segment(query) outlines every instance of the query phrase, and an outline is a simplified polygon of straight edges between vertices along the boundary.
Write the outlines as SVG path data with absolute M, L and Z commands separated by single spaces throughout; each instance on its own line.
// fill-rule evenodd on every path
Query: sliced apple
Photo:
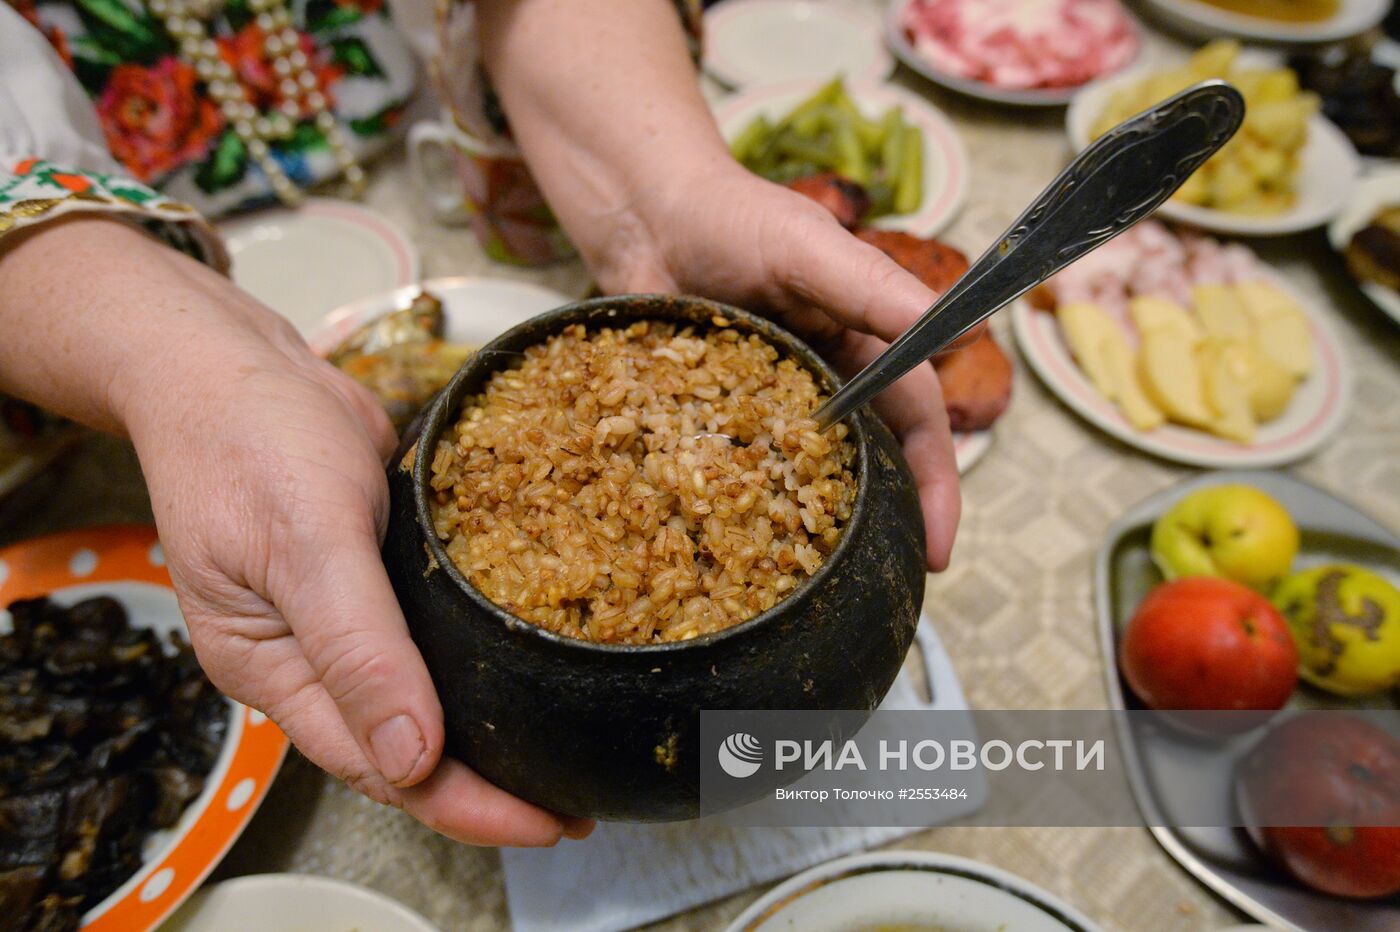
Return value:
M 1255 344 L 1259 351 L 1298 378 L 1306 377 L 1311 371 L 1314 363 L 1313 343 L 1310 326 L 1304 314 L 1291 297 L 1272 285 L 1262 282 L 1247 282 L 1235 286 L 1244 307 L 1255 325 Z
M 1311 330 L 1305 318 L 1300 313 L 1295 316 L 1278 316 L 1267 319 L 1256 327 L 1255 344 L 1263 356 L 1271 360 L 1296 378 L 1304 378 L 1313 370 L 1314 358 Z
M 1120 340 L 1124 340 L 1119 324 L 1096 304 L 1081 302 L 1064 305 L 1057 309 L 1056 316 L 1067 344 L 1077 363 L 1099 392 L 1112 401 L 1116 394 L 1116 383 L 1103 360 L 1102 346 L 1106 337 L 1115 336 Z
M 1253 336 L 1254 325 L 1249 315 L 1241 305 L 1241 300 L 1235 288 L 1227 285 L 1199 285 L 1192 289 L 1193 308 L 1207 337 L 1219 339 L 1249 341 Z
M 1125 338 L 1119 331 L 1105 339 L 1101 346 L 1102 358 L 1115 384 L 1116 394 L 1112 399 L 1133 428 L 1142 432 L 1151 431 L 1162 425 L 1166 418 L 1159 407 L 1150 400 L 1140 383 L 1134 371 L 1134 355 Z
M 1154 329 L 1166 329 L 1177 333 L 1187 340 L 1193 343 L 1200 340 L 1204 335 L 1200 327 L 1187 310 L 1169 298 L 1157 296 L 1141 296 L 1131 299 L 1129 306 L 1130 313 L 1140 336 Z
M 1222 437 L 1243 444 L 1251 443 L 1255 437 L 1256 423 L 1246 383 L 1238 377 L 1226 355 L 1232 344 L 1220 342 L 1207 342 L 1200 353 L 1200 359 L 1205 399 L 1214 415 L 1209 425 L 1210 431 Z
M 1208 427 L 1213 419 L 1213 413 L 1205 401 L 1200 370 L 1195 353 L 1195 343 L 1173 328 L 1160 327 L 1147 330 L 1143 335 L 1139 351 L 1138 370 L 1146 396 L 1172 420 L 1189 426 Z

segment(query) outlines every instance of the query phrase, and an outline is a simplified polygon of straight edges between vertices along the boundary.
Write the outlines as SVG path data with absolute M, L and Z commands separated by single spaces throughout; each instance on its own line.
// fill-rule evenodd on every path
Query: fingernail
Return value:
M 383 722 L 372 730 L 369 737 L 372 752 L 381 775 L 392 784 L 397 784 L 409 777 L 425 751 L 425 742 L 421 731 L 409 715 L 401 714 Z

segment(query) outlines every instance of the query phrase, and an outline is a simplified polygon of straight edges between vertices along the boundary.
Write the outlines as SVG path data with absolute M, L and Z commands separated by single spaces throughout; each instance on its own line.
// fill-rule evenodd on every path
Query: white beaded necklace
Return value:
M 217 13 L 220 0 L 147 0 L 151 13 L 162 20 L 170 35 L 179 42 L 182 55 L 193 67 L 249 155 L 265 173 L 278 200 L 292 207 L 302 202 L 304 196 L 270 152 L 269 142 L 291 138 L 302 117 L 310 115 L 323 135 L 352 192 L 358 196 L 365 190 L 366 178 L 312 72 L 284 0 L 248 0 L 264 39 L 264 47 L 279 81 L 282 100 L 277 110 L 259 113 L 246 89 L 209 35 L 205 23 Z

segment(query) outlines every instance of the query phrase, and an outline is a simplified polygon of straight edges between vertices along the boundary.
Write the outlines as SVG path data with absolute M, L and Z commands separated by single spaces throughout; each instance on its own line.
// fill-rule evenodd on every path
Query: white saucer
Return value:
M 298 209 L 268 209 L 232 219 L 218 225 L 233 261 L 232 274 L 235 283 L 288 318 L 304 334 L 309 333 L 329 311 L 358 298 L 414 282 L 419 277 L 419 256 L 406 236 L 396 225 L 374 212 L 340 199 L 312 198 Z
M 893 60 L 882 43 L 878 18 L 848 4 L 810 0 L 726 0 L 710 8 L 704 15 L 705 44 L 704 67 L 714 78 L 733 89 L 801 79 L 817 80 L 841 73 L 851 80 L 881 81 L 893 70 Z

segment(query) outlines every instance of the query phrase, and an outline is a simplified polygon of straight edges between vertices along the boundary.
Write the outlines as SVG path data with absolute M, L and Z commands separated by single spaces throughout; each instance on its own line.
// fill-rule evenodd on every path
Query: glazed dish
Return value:
M 143 847 L 154 832 L 174 826 L 189 803 L 199 795 L 222 747 L 228 722 L 228 705 L 202 673 L 188 644 L 176 638 L 161 639 L 150 628 L 133 628 L 118 601 L 98 596 L 63 608 L 43 597 L 11 603 L 12 632 L 0 637 L 0 801 L 0 898 L 17 927 L 55 931 L 77 929 L 82 916 L 142 867 Z
M 844 424 L 820 435 L 809 417 L 823 399 L 810 373 L 755 334 L 740 334 L 721 316 L 707 329 L 646 320 L 590 333 L 578 324 L 526 351 L 520 366 L 494 373 L 482 390 L 462 403 L 457 422 L 433 452 L 434 527 L 452 560 L 483 594 L 513 614 L 557 633 L 603 643 L 651 643 L 684 640 L 724 629 L 771 608 L 818 569 L 837 544 L 854 499 L 853 457 Z
M 898 13 L 898 27 L 914 52 L 935 72 L 1002 90 L 1017 91 L 1074 88 L 1126 66 L 1136 55 L 1139 44 L 1134 24 L 1117 0 L 909 0 Z
M 1307 319 L 1293 298 L 1273 284 L 1264 266 L 1248 248 L 1189 233 L 1176 234 L 1156 221 L 1146 221 L 1052 278 L 1032 296 L 1037 305 L 1054 312 L 1062 335 L 1079 367 L 1103 397 L 1113 402 L 1136 431 L 1154 431 L 1167 420 L 1242 444 L 1252 443 L 1260 426 L 1285 414 L 1296 391 L 1314 369 L 1313 333 Z
M 1116 91 L 1098 115 L 1088 135 L 1096 139 L 1123 120 L 1200 81 L 1215 78 L 1227 80 L 1244 94 L 1247 106 L 1244 124 L 1238 133 L 1173 195 L 1174 201 L 1215 210 L 1252 215 L 1276 215 L 1294 206 L 1300 154 L 1308 138 L 1308 121 L 1320 107 L 1316 95 L 1298 90 L 1297 76 L 1287 68 L 1259 68 L 1237 64 L 1240 47 L 1235 41 L 1219 40 L 1202 47 L 1183 67 L 1157 72 Z
M 382 404 L 396 429 L 402 431 L 433 395 L 442 388 L 473 351 L 472 346 L 443 340 L 445 318 L 441 301 L 428 291 L 420 291 L 407 307 L 363 324 L 327 355 L 328 361 L 366 387 Z

